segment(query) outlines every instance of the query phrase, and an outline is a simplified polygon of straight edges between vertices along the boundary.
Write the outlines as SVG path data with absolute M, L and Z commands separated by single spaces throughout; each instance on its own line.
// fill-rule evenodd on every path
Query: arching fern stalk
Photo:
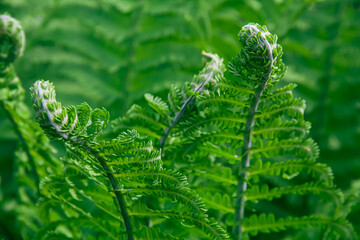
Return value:
M 247 184 L 248 174 L 247 169 L 250 165 L 250 160 L 252 144 L 253 130 L 255 123 L 255 116 L 264 91 L 268 84 L 272 84 L 270 82 L 278 79 L 284 71 L 284 65 L 281 60 L 282 49 L 276 42 L 276 36 L 272 36 L 267 30 L 266 28 L 251 24 L 244 27 L 243 28 L 239 35 L 240 41 L 244 47 L 241 55 L 236 58 L 230 66 L 233 73 L 243 79 L 247 79 L 253 86 L 256 90 L 250 101 L 249 110 L 246 119 L 243 141 L 243 145 L 241 153 L 244 155 L 241 161 L 241 168 L 237 168 L 240 170 L 238 174 L 241 180 L 238 181 L 237 190 L 237 198 L 236 202 L 234 234 L 238 236 L 241 240 L 242 229 L 241 231 L 241 222 L 244 218 L 245 200 L 245 193 L 247 189 Z M 279 59 L 277 58 L 280 53 Z
M 223 239 L 227 237 L 226 233 L 217 223 L 207 218 L 202 200 L 187 187 L 187 181 L 185 177 L 176 172 L 162 168 L 160 151 L 154 151 L 151 142 L 142 140 L 136 131 L 126 131 L 110 141 L 98 140 L 97 136 L 105 127 L 109 119 L 109 113 L 104 109 L 91 109 L 88 104 L 84 103 L 76 107 L 72 106 L 65 108 L 55 99 L 55 89 L 49 81 L 37 81 L 32 88 L 32 95 L 39 122 L 42 127 L 51 137 L 65 142 L 68 153 L 65 163 L 65 179 L 60 176 L 56 176 L 44 183 L 43 188 L 47 196 L 51 196 L 49 200 L 44 201 L 41 205 L 50 206 L 54 201 L 62 203 L 66 208 L 70 208 L 84 218 L 99 231 L 103 239 L 116 239 L 120 232 L 116 222 L 123 222 L 127 239 L 144 239 L 144 235 L 153 237 L 147 239 L 172 239 L 170 235 L 161 234 L 154 228 L 147 228 L 141 224 L 141 218 L 169 218 L 181 223 L 196 226 L 201 229 L 212 239 Z M 159 204 L 153 204 L 154 209 L 150 209 L 150 205 L 141 201 L 143 195 L 157 200 Z M 173 202 L 172 207 L 162 208 L 160 202 Z M 64 221 L 52 224 L 64 224 Z M 120 209 L 121 217 L 117 214 Z M 113 196 L 116 200 L 113 205 Z M 72 224 L 66 224 L 69 228 Z M 84 203 L 80 202 L 81 198 Z
M 114 121 L 113 126 L 119 129 L 133 127 L 147 135 L 164 150 L 163 157 L 164 162 L 172 164 L 193 177 L 191 184 L 195 186 L 209 208 L 215 211 L 217 218 L 232 224 L 234 239 L 245 239 L 251 235 L 283 231 L 288 228 L 302 229 L 312 226 L 319 226 L 317 233 L 320 239 L 322 228 L 327 233 L 349 239 L 353 238 L 351 225 L 344 219 L 336 216 L 302 216 L 302 211 L 285 218 L 277 218 L 262 207 L 264 201 L 270 201 L 276 198 L 282 198 L 282 204 L 271 202 L 272 209 L 282 209 L 289 213 L 287 208 L 294 209 L 291 202 L 287 201 L 287 195 L 323 195 L 332 197 L 335 207 L 339 207 L 342 200 L 342 193 L 334 187 L 331 169 L 324 164 L 316 163 L 319 152 L 317 146 L 312 139 L 307 137 L 311 125 L 303 119 L 305 104 L 301 99 L 293 98 L 292 91 L 296 85 L 290 84 L 280 87 L 276 86 L 286 71 L 281 59 L 283 49 L 277 43 L 277 36 L 269 33 L 265 26 L 250 24 L 243 27 L 239 35 L 243 50 L 229 65 L 230 73 L 226 73 L 221 59 L 217 55 L 205 54 L 210 60 L 199 75 L 195 76 L 192 83 L 187 83 L 183 89 L 171 88 L 166 102 L 160 98 L 148 94 L 144 96 L 150 105 L 147 109 L 134 105 L 125 117 Z

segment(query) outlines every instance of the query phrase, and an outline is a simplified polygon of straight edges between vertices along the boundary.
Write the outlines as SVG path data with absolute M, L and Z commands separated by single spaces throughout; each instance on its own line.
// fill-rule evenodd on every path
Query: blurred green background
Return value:
M 65 105 L 87 102 L 94 107 L 104 107 L 109 110 L 113 119 L 123 115 L 132 103 L 143 101 L 143 93 L 165 94 L 168 86 L 191 80 L 201 67 L 201 50 L 217 53 L 227 62 L 240 51 L 240 46 L 237 40 L 237 34 L 242 26 L 250 22 L 265 24 L 271 32 L 277 34 L 284 51 L 284 61 L 288 68 L 284 81 L 297 83 L 296 95 L 307 100 L 306 120 L 313 122 L 311 136 L 318 142 L 321 152 L 319 161 L 327 163 L 333 168 L 336 184 L 345 192 L 347 199 L 355 198 L 359 199 L 360 191 L 360 15 L 360 0 L 334 0 L 326 1 L 306 0 L 128 0 L 0 0 L 0 11 L 9 13 L 20 21 L 26 33 L 27 47 L 24 56 L 16 62 L 16 68 L 26 91 L 37 79 L 49 79 L 55 83 L 59 99 Z M 14 153 L 17 147 L 17 139 L 9 121 L 0 110 L 0 181 L 1 185 L 0 206 L 0 235 L 10 239 L 17 239 L 15 219 L 11 212 L 11 201 L 4 201 L 15 196 L 16 188 L 13 171 L 14 165 Z M 355 225 L 355 229 L 360 233 L 360 202 L 356 200 L 349 218 Z M 28 91 L 26 97 L 30 107 L 30 97 Z

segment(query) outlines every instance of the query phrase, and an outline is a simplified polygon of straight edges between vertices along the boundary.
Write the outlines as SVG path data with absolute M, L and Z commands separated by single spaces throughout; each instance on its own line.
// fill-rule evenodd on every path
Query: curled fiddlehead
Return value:
M 0 18 L 0 93 L 0 101 L 11 100 L 17 98 L 21 98 L 24 92 L 20 84 L 20 82 L 12 65 L 11 65 L 17 58 L 22 56 L 24 52 L 25 46 L 25 35 L 23 30 L 21 26 L 18 21 L 11 17 L 7 15 L 1 15 Z
M 31 89 L 33 98 L 34 105 L 38 118 L 40 124 L 52 138 L 62 138 L 65 140 L 71 140 L 75 142 L 83 141 L 87 139 L 92 138 L 97 134 L 104 129 L 109 119 L 109 113 L 104 109 L 96 109 L 92 110 L 88 104 L 84 103 L 76 107 L 72 106 L 68 108 L 63 107 L 60 102 L 56 101 L 56 95 L 54 85 L 48 81 L 37 81 Z
M 0 61 L 6 63 L 14 63 L 15 59 L 23 55 L 25 47 L 25 35 L 23 30 L 21 26 L 18 21 L 11 17 L 7 15 L 0 15 L 0 40 L 2 44 L 2 50 L 0 58 Z
M 251 23 L 242 28 L 239 34 L 239 40 L 243 47 L 241 53 L 233 59 L 229 66 L 231 72 L 245 80 L 246 79 L 254 81 L 254 83 L 265 82 L 265 85 L 270 79 L 271 81 L 278 80 L 284 73 L 285 67 L 281 59 L 283 53 L 282 48 L 277 42 L 277 36 L 270 33 L 265 26 Z
M 241 167 L 238 166 L 240 178 L 241 179 L 238 183 L 237 193 L 238 197 L 236 202 L 235 219 L 236 224 L 233 232 L 241 239 L 241 222 L 244 217 L 244 211 L 245 199 L 244 194 L 247 188 L 247 179 L 248 175 L 247 170 L 243 171 L 250 166 L 250 158 L 251 154 L 250 150 L 252 146 L 252 132 L 254 127 L 255 115 L 259 105 L 261 97 L 269 81 L 280 79 L 276 75 L 284 71 L 284 65 L 281 60 L 282 52 L 282 47 L 277 44 L 277 36 L 270 34 L 265 26 L 261 26 L 257 24 L 248 24 L 242 28 L 239 34 L 239 39 L 243 46 L 243 48 L 239 56 L 236 57 L 230 67 L 232 73 L 240 77 L 256 88 L 255 94 L 252 98 L 245 124 L 244 137 L 242 151 L 244 155 L 241 161 Z

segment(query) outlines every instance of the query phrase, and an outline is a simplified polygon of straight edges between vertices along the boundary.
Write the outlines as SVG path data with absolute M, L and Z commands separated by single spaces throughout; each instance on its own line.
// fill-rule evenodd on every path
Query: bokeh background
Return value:
M 329 164 L 334 172 L 336 184 L 343 190 L 352 210 L 349 218 L 360 234 L 360 136 L 360 0 L 146 0 L 0 0 L 0 13 L 7 12 L 20 21 L 26 33 L 27 43 L 25 55 L 16 62 L 16 69 L 26 90 L 38 79 L 49 79 L 55 83 L 59 100 L 65 105 L 76 104 L 85 101 L 94 107 L 104 107 L 109 110 L 113 119 L 123 115 L 134 102 L 143 102 L 143 93 L 165 94 L 168 86 L 188 81 L 202 68 L 201 51 L 217 53 L 227 62 L 238 53 L 241 47 L 237 40 L 237 34 L 243 25 L 254 22 L 267 25 L 271 32 L 277 34 L 284 51 L 284 61 L 288 68 L 284 81 L 298 83 L 295 94 L 307 101 L 306 120 L 313 122 L 311 136 L 318 142 L 321 152 L 319 161 Z M 18 142 L 10 122 L 0 110 L 0 238 L 18 239 L 15 217 L 12 212 L 12 199 L 16 194 L 16 183 L 14 175 L 14 155 Z M 30 97 L 28 91 L 26 97 L 30 107 Z

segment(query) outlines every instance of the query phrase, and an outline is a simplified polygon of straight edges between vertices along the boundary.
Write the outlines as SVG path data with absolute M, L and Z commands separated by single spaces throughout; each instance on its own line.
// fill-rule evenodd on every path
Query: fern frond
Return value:
M 249 107 L 246 103 L 242 102 L 236 97 L 229 95 L 220 95 L 220 97 L 218 93 L 209 93 L 208 95 L 204 95 L 197 100 L 197 107 L 198 105 L 200 109 L 212 106 L 210 107 L 235 107 L 239 109 L 243 108 L 247 108 Z
M 200 214 L 205 213 L 206 211 L 204 202 L 200 198 L 197 194 L 195 194 L 188 189 L 184 188 L 176 187 L 177 186 L 168 185 L 162 184 L 164 185 L 158 186 L 141 187 L 130 189 L 128 190 L 130 194 L 141 194 L 154 196 L 159 197 L 167 197 L 174 201 L 176 201 L 183 204 L 187 207 L 193 212 Z
M 154 97 L 153 95 L 149 94 L 145 94 L 144 96 L 146 100 L 147 101 L 149 106 L 157 112 L 163 119 L 167 119 L 167 112 L 169 111 L 169 107 L 168 106 L 162 99 L 158 97 Z
M 316 163 L 315 159 L 302 159 L 298 160 L 289 160 L 282 162 L 278 162 L 274 163 L 268 162 L 264 163 L 260 160 L 257 160 L 256 163 L 251 166 L 248 170 L 249 177 L 255 182 L 259 182 L 259 175 L 274 175 L 278 176 L 285 175 L 292 175 L 297 173 L 304 172 L 325 181 L 327 185 L 328 184 L 332 184 L 333 178 L 333 174 L 330 167 L 326 165 L 321 163 Z
M 61 103 L 57 102 L 55 90 L 52 83 L 45 81 L 37 81 L 31 89 L 34 104 L 34 108 L 36 112 L 40 123 L 42 127 L 47 128 L 47 131 L 51 137 L 59 138 L 60 137 L 66 140 L 74 140 L 75 142 L 79 140 L 85 140 L 88 138 L 92 138 L 104 129 L 108 122 L 109 118 L 109 113 L 104 109 L 96 109 L 92 110 L 88 104 L 84 103 L 76 107 L 71 106 L 67 109 L 61 106 Z
M 181 223 L 187 226 L 196 226 L 203 230 L 209 237 L 211 239 L 227 239 L 230 237 L 226 233 L 224 229 L 216 222 L 212 219 L 206 219 L 200 216 L 195 214 L 187 215 L 186 214 L 174 211 L 163 211 L 165 210 L 160 211 L 158 210 L 156 211 L 148 209 L 140 209 L 137 211 L 133 211 L 129 213 L 133 216 L 152 217 L 167 217 L 176 220 L 181 221 Z
M 164 169 L 157 167 L 159 168 L 143 169 L 136 170 L 130 171 L 125 171 L 113 174 L 117 177 L 124 180 L 123 181 L 135 182 L 133 181 L 140 182 L 146 182 L 143 180 L 150 180 L 155 183 L 157 182 L 161 182 L 167 185 L 178 186 L 185 186 L 188 184 L 187 179 L 185 176 L 178 172 L 172 171 L 174 170 L 168 170 Z
M 234 209 L 231 204 L 231 200 L 230 196 L 226 194 L 216 193 L 214 195 L 211 193 L 205 193 L 207 194 L 202 194 L 202 198 L 204 201 L 206 206 L 210 209 L 214 209 L 222 213 L 227 214 L 231 213 L 235 210 Z
M 329 226 L 331 227 L 333 232 L 341 235 L 347 239 L 354 239 L 353 231 L 352 228 L 346 220 L 341 218 L 335 219 L 328 218 L 317 216 L 310 216 L 299 218 L 295 218 L 291 217 L 275 219 L 273 214 L 266 215 L 265 213 L 260 215 L 252 215 L 248 218 L 244 219 L 244 227 L 243 231 L 252 235 L 257 235 L 259 231 L 264 233 L 284 231 L 287 228 L 303 229 L 309 227 L 320 227 L 325 228 Z
M 310 123 L 304 120 L 305 100 L 293 97 L 293 90 L 297 84 L 277 85 L 285 73 L 286 68 L 282 61 L 282 48 L 277 42 L 277 36 L 270 33 L 265 26 L 251 23 L 242 28 L 239 34 L 239 39 L 243 47 L 240 53 L 230 63 L 228 67 L 231 74 L 219 74 L 214 80 L 214 84 L 200 93 L 193 90 L 199 85 L 199 80 L 196 76 L 193 83 L 187 82 L 182 88 L 172 87 L 169 92 L 167 102 L 162 99 L 162 105 L 170 106 L 160 113 L 151 106 L 147 109 L 138 110 L 163 124 L 165 119 L 173 119 L 163 133 L 156 125 L 148 121 L 142 125 L 139 121 L 131 122 L 131 113 L 125 117 L 127 126 L 142 129 L 144 133 L 148 131 L 148 137 L 156 143 L 160 137 L 160 148 L 165 163 L 179 168 L 185 173 L 191 175 L 190 181 L 200 189 L 207 189 L 205 202 L 223 213 L 228 214 L 229 208 L 222 209 L 216 201 L 221 199 L 213 199 L 219 188 L 225 191 L 228 196 L 235 196 L 233 233 L 236 239 L 242 239 L 242 221 L 248 211 L 245 206 L 247 201 L 270 200 L 288 195 L 304 195 L 325 193 L 334 197 L 338 203 L 342 201 L 341 191 L 334 187 L 331 169 L 324 164 L 316 163 L 316 159 L 319 155 L 319 148 L 313 139 L 309 138 Z M 312 177 L 305 183 L 290 181 L 299 174 L 301 178 Z M 282 178 L 266 177 L 266 183 L 261 183 L 262 188 L 252 183 L 260 182 L 266 176 L 281 176 Z M 208 71 L 209 62 L 201 72 Z M 215 186 L 203 187 L 210 183 Z M 237 183 L 237 190 L 233 185 Z M 253 187 L 248 189 L 248 185 Z
M 302 119 L 303 117 L 305 106 L 305 101 L 297 98 L 286 101 L 287 100 L 283 101 L 278 104 L 274 104 L 269 106 L 266 106 L 260 111 L 258 113 L 255 117 L 257 119 L 268 119 L 275 118 L 279 116 L 283 116 L 285 115 L 296 118 L 297 119 Z
M 187 179 L 181 174 L 171 170 L 167 170 L 162 167 L 160 152 L 153 149 L 152 142 L 143 140 L 135 130 L 131 130 L 121 133 L 113 140 L 97 140 L 96 135 L 104 129 L 109 119 L 109 113 L 104 109 L 97 109 L 93 110 L 85 103 L 77 107 L 71 106 L 65 109 L 55 98 L 55 89 L 50 82 L 39 81 L 34 84 L 33 91 L 34 108 L 37 112 L 38 119 L 44 129 L 53 138 L 64 141 L 67 147 L 68 155 L 65 161 L 65 177 L 67 184 L 60 186 L 61 180 L 55 177 L 44 183 L 43 188 L 51 198 L 60 201 L 81 216 L 83 215 L 101 231 L 110 236 L 124 232 L 113 227 L 119 221 L 125 228 L 124 236 L 129 240 L 133 239 L 137 232 L 128 214 L 128 210 L 135 204 L 146 198 L 156 198 L 160 203 L 170 201 L 174 205 L 179 204 L 184 210 L 184 214 L 195 212 L 204 221 L 208 221 L 204 203 L 199 196 L 186 187 Z M 156 110 L 161 111 L 161 104 L 159 99 L 148 98 Z M 99 218 L 102 212 L 106 217 Z M 151 235 L 152 229 L 146 232 Z
M 0 196 L 2 205 L 11 204 L 7 211 L 11 211 L 11 214 L 16 214 L 14 219 L 19 237 L 26 239 L 33 239 L 37 233 L 45 223 L 44 219 L 40 216 L 36 204 L 37 200 L 42 194 L 40 183 L 44 178 L 50 174 L 55 174 L 61 171 L 61 167 L 56 160 L 55 153 L 55 148 L 50 145 L 48 140 L 38 125 L 32 121 L 30 111 L 24 101 L 25 92 L 15 70 L 14 62 L 24 54 L 25 46 L 25 35 L 21 25 L 17 20 L 6 14 L 0 15 L 0 111 L 5 113 L 5 117 L 1 119 L 1 123 L 8 120 L 11 124 L 1 130 L 3 136 L 7 135 L 6 130 L 10 131 L 14 130 L 15 135 L 19 144 L 14 156 L 11 169 L 13 173 L 11 197 L 2 195 L 3 191 L 1 191 Z
M 291 135 L 295 137 L 302 137 L 308 134 L 309 130 L 311 126 L 309 122 L 304 121 L 300 120 L 300 121 L 295 120 L 287 121 L 282 122 L 281 118 L 277 118 L 275 119 L 269 123 L 262 125 L 264 126 L 254 128 L 253 132 L 254 136 L 262 134 L 261 135 L 261 137 L 265 139 L 271 139 L 286 136 L 286 134 Z
M 175 237 L 169 234 L 165 234 L 161 229 L 157 228 L 147 228 L 143 227 L 135 233 L 135 235 L 138 239 L 157 240 L 180 240 L 180 238 Z
M 181 125 L 181 131 L 188 136 L 191 136 L 194 132 L 198 130 L 199 127 L 209 126 L 221 128 L 242 128 L 242 124 L 246 123 L 245 122 L 245 118 L 241 115 L 237 115 L 225 112 L 225 113 L 220 114 L 216 112 L 206 112 L 201 116 L 197 116 L 189 118 L 179 124 L 180 127 Z
M 310 182 L 305 184 L 286 187 L 280 188 L 271 188 L 270 190 L 268 185 L 263 185 L 261 186 L 255 185 L 248 189 L 245 194 L 245 198 L 250 201 L 267 200 L 271 201 L 274 198 L 279 198 L 285 195 L 303 195 L 311 193 L 316 194 L 324 193 L 331 196 L 335 199 L 338 204 L 343 201 L 343 196 L 340 190 L 335 188 L 331 186 L 326 185 L 320 182 Z
M 261 98 L 261 101 L 266 103 L 272 101 L 281 101 L 284 99 L 292 99 L 293 93 L 292 95 L 292 90 L 296 88 L 297 85 L 293 83 L 291 83 L 286 86 L 278 89 L 273 92 L 268 94 L 268 95 Z
M 212 171 L 210 171 L 206 168 L 202 169 L 200 167 L 195 169 L 192 174 L 196 175 L 197 176 L 217 182 L 222 183 L 226 185 L 236 185 L 237 183 L 236 179 L 235 178 L 232 174 L 232 172 L 231 168 L 227 167 L 217 166 L 219 167 L 212 168 Z
M 279 141 L 276 139 L 273 141 L 270 140 L 264 143 L 257 142 L 257 146 L 250 150 L 252 154 L 256 155 L 257 154 L 264 156 L 266 158 L 274 157 L 289 154 L 303 158 L 317 158 L 319 154 L 319 150 L 317 145 L 311 138 L 303 140 L 301 139 L 288 139 Z
M 23 30 L 21 26 L 18 21 L 11 17 L 7 15 L 0 15 L 0 24 L 1 36 L 9 45 L 5 52 L 1 52 L 0 61 L 3 64 L 9 64 L 15 61 L 15 59 L 23 55 L 25 47 L 25 35 Z M 4 46 L 7 44 L 3 44 Z

